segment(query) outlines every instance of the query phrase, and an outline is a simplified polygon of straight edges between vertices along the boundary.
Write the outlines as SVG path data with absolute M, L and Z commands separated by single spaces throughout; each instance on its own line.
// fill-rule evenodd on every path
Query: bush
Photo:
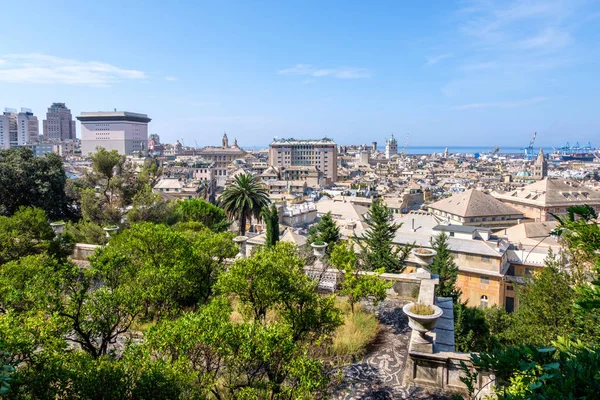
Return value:
M 419 303 L 415 303 L 410 309 L 410 313 L 411 312 L 418 315 L 425 315 L 425 316 L 434 314 L 434 310 L 432 306 L 424 304 Z

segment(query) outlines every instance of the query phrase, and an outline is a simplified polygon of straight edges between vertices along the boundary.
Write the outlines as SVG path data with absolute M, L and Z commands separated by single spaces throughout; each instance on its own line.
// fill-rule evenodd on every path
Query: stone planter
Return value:
M 312 243 L 311 246 L 313 249 L 313 253 L 317 258 L 321 258 L 325 256 L 325 252 L 327 247 L 327 243 L 322 244 L 318 244 Z
M 423 265 L 429 265 L 433 262 L 433 258 L 437 253 L 435 250 L 426 248 L 415 248 L 411 250 L 411 253 L 415 258 L 418 264 Z
M 50 225 L 55 234 L 59 234 L 63 233 L 65 222 L 61 221 L 57 221 L 59 222 L 52 222 Z
M 409 326 L 415 331 L 419 333 L 415 340 L 416 344 L 427 344 L 431 343 L 430 337 L 426 336 L 426 333 L 432 331 L 436 327 L 438 319 L 442 316 L 443 310 L 439 307 L 434 305 L 430 306 L 434 309 L 433 315 L 427 315 L 413 314 L 410 310 L 415 303 L 412 302 L 407 304 L 403 307 L 403 312 L 409 317 Z
M 119 227 L 117 226 L 113 226 L 109 227 L 106 227 L 102 229 L 106 232 L 106 237 L 109 238 L 119 230 Z

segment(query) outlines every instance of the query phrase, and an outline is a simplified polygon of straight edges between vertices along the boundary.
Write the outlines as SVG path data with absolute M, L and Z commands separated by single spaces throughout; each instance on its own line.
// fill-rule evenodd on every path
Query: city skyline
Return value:
M 429 5 L 385 3 L 304 3 L 300 5 L 272 3 L 185 3 L 166 15 L 154 4 L 131 2 L 119 6 L 123 15 L 130 13 L 137 18 L 114 19 L 111 6 L 100 8 L 69 1 L 59 8 L 35 0 L 30 5 L 37 9 L 26 29 L 17 16 L 22 9 L 15 3 L 2 6 L 7 22 L 0 27 L 0 36 L 11 38 L 0 45 L 0 107 L 29 107 L 40 118 L 54 101 L 66 103 L 75 115 L 88 111 L 125 110 L 147 114 L 153 119 L 149 130 L 169 143 L 182 138 L 186 144 L 217 145 L 224 130 L 242 146 L 265 146 L 275 137 L 316 138 L 331 137 L 339 144 L 380 142 L 394 134 L 402 148 L 406 133 L 410 133 L 409 145 L 486 146 L 526 146 L 534 130 L 538 132 L 537 144 L 558 147 L 566 141 L 597 144 L 599 117 L 595 111 L 600 85 L 595 75 L 600 55 L 593 51 L 599 38 L 600 6 L 586 2 L 439 2 Z M 89 29 L 102 20 L 110 30 Z

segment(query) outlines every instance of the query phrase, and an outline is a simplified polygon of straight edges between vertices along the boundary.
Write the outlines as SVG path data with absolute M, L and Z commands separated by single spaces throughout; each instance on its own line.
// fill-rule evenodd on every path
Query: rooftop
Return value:
M 143 122 L 147 123 L 151 121 L 146 114 L 136 113 L 124 111 L 100 111 L 96 112 L 82 112 L 81 115 L 76 117 L 80 121 L 84 122 L 103 121 L 126 121 Z
M 502 200 L 548 207 L 578 205 L 586 204 L 593 205 L 600 204 L 600 192 L 588 188 L 576 181 L 568 179 L 558 179 L 546 178 L 542 180 L 518 189 L 502 193 L 493 193 L 494 197 Z
M 503 203 L 492 196 L 477 190 L 473 189 L 464 192 L 436 202 L 427 207 L 463 217 L 484 217 L 491 216 L 520 215 L 522 213 Z
M 331 139 L 326 137 L 321 139 L 296 139 L 292 138 L 284 139 L 275 139 L 271 142 L 270 146 L 277 145 L 335 145 L 335 142 Z

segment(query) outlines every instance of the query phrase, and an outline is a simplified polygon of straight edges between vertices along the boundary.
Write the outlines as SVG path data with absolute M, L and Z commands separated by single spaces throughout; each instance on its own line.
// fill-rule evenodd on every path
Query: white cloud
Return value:
M 319 69 L 308 64 L 298 64 L 293 67 L 287 69 L 279 70 L 277 74 L 284 75 L 300 76 L 323 77 L 327 76 L 342 79 L 350 79 L 369 78 L 370 74 L 368 70 L 364 68 L 347 67 L 343 67 L 324 69 Z
M 444 59 L 448 58 L 452 56 L 451 54 L 442 54 L 437 56 L 431 57 L 426 57 L 427 60 L 425 64 L 427 66 L 431 66 L 436 64 Z
M 519 44 L 519 47 L 529 50 L 532 49 L 557 49 L 563 47 L 569 43 L 571 38 L 569 32 L 560 31 L 554 28 L 545 28 L 537 35 L 533 37 L 522 40 Z
M 460 70 L 465 71 L 479 71 L 492 69 L 496 67 L 496 63 L 494 62 L 481 62 L 479 63 L 465 64 L 459 67 Z
M 123 80 L 142 79 L 146 77 L 145 73 L 139 70 L 125 69 L 106 63 L 91 61 L 81 61 L 39 54 L 9 54 L 1 57 L 4 62 L 0 62 L 0 82 L 19 83 L 62 84 L 93 86 L 108 86 L 112 83 L 118 82 Z
M 167 76 L 166 75 L 165 80 L 170 81 L 177 81 L 180 80 L 176 77 L 172 76 Z
M 535 104 L 546 101 L 548 97 L 536 97 L 527 99 L 514 101 L 502 102 L 486 102 L 466 104 L 453 107 L 451 109 L 458 110 L 483 109 L 494 108 L 516 108 Z

